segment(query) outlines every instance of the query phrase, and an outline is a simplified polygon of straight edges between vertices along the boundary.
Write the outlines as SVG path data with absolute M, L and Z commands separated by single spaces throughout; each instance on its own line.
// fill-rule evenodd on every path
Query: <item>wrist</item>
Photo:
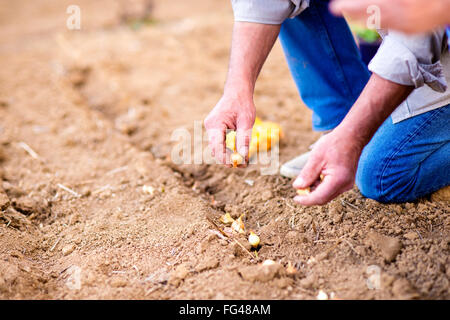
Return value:
M 250 82 L 246 81 L 227 81 L 227 83 L 225 84 L 223 96 L 235 99 L 244 100 L 248 100 L 253 101 L 254 87 Z
M 363 132 L 358 128 L 350 123 L 343 122 L 333 131 L 336 135 L 338 142 L 344 142 L 350 146 L 352 150 L 356 150 L 361 153 L 366 144 L 367 145 L 370 140 L 370 135 Z

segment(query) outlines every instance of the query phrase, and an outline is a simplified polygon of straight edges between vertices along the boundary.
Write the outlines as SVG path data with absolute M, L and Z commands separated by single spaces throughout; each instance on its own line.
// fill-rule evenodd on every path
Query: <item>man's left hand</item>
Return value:
M 294 188 L 301 189 L 312 187 L 311 192 L 307 195 L 301 196 L 297 195 L 294 199 L 297 203 L 308 206 L 325 204 L 344 192 L 349 190 L 353 187 L 359 159 L 364 145 L 357 141 L 341 133 L 338 128 L 326 135 L 325 135 L 316 143 L 307 163 L 293 184 Z M 323 180 L 319 183 L 319 175 L 323 175 Z M 318 187 L 314 188 L 315 184 Z

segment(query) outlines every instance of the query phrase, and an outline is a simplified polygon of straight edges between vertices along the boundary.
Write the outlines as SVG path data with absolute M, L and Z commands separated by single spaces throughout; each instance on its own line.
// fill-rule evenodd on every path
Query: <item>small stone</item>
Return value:
M 72 253 L 75 249 L 75 245 L 73 244 L 69 244 L 64 247 L 63 246 L 62 252 L 64 256 L 66 256 Z
M 414 240 L 420 237 L 418 235 L 416 232 L 411 232 L 404 234 L 404 236 L 405 238 L 410 240 Z
M 271 190 L 266 190 L 261 193 L 261 200 L 264 201 L 264 202 L 269 200 L 273 198 L 273 194 Z
M 241 275 L 243 279 L 254 282 L 257 281 L 263 282 L 267 282 L 274 279 L 279 277 L 285 274 L 284 267 L 280 264 L 275 262 L 268 264 L 269 263 L 253 266 L 244 267 L 239 270 L 239 274 Z

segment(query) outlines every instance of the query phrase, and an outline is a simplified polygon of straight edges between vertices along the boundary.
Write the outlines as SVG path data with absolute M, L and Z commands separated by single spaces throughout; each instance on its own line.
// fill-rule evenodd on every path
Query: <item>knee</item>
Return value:
M 394 163 L 390 163 L 377 153 L 370 153 L 364 150 L 359 162 L 356 178 L 356 184 L 363 196 L 377 201 L 383 203 L 399 203 L 413 201 L 415 200 L 414 194 L 415 178 L 414 170 L 406 170 L 400 166 L 397 167 Z
M 360 191 L 363 196 L 380 202 L 386 202 L 382 189 L 379 172 L 379 164 L 374 159 L 363 153 L 360 159 L 356 176 L 356 184 Z

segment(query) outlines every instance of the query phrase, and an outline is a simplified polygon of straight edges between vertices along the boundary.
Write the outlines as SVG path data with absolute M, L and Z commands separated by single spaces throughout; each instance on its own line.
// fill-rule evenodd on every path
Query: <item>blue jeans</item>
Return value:
M 422 114 L 395 124 L 390 117 L 385 121 L 365 148 L 360 158 L 356 178 L 357 185 L 364 196 L 383 202 L 410 202 L 442 188 L 450 184 L 450 105 Z
M 311 0 L 309 8 L 293 19 L 287 19 L 282 25 L 279 38 L 284 50 L 288 65 L 303 101 L 313 112 L 312 125 L 315 130 L 322 131 L 333 129 L 340 123 L 361 93 L 369 78 L 370 74 L 361 57 L 351 32 L 345 20 L 331 15 L 328 10 L 329 1 L 321 0 Z
M 359 96 L 370 76 L 370 72 L 362 61 L 352 35 L 344 19 L 332 16 L 328 10 L 328 0 L 312 0 L 309 8 L 293 19 L 288 19 L 282 24 L 280 38 L 290 70 L 304 103 L 313 111 L 313 129 L 320 131 L 333 129 L 340 123 Z M 394 125 L 389 117 L 378 130 L 363 152 L 359 162 L 356 178 L 356 183 L 363 195 L 381 202 L 406 202 L 415 200 L 450 184 L 450 105 L 403 121 Z

